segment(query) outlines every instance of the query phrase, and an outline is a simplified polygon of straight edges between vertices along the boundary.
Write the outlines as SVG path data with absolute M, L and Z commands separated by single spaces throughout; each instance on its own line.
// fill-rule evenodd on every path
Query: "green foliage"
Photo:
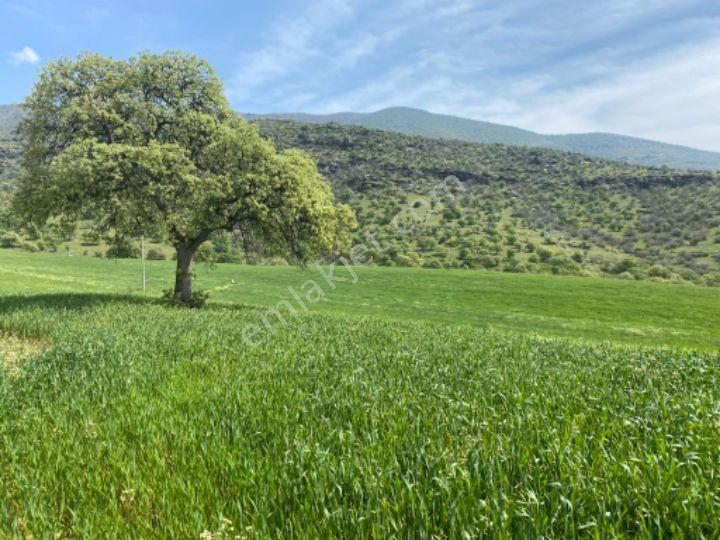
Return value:
M 90 216 L 97 231 L 129 237 L 143 235 L 164 237 L 179 252 L 175 292 L 191 303 L 191 264 L 196 251 L 216 230 L 233 230 L 253 239 L 266 252 L 300 261 L 341 247 L 354 223 L 352 212 L 345 206 L 334 207 L 332 193 L 310 158 L 295 149 L 278 154 L 271 143 L 259 137 L 256 129 L 234 115 L 222 93 L 222 85 L 208 63 L 180 52 L 159 55 L 143 54 L 124 62 L 86 54 L 75 60 L 60 60 L 47 64 L 26 104 L 27 114 L 19 128 L 24 147 L 23 170 L 15 200 L 18 213 L 27 221 L 43 225 L 53 218 L 70 231 L 78 220 Z
M 19 106 L 5 105 L 0 105 L 0 207 L 5 194 L 13 190 L 15 186 L 19 171 L 20 155 L 20 146 L 17 141 L 16 132 L 17 125 L 22 117 L 22 110 Z
M 6 232 L 0 236 L 0 248 L 15 248 L 20 246 L 21 240 L 20 236 L 14 232 Z
M 122 238 L 114 240 L 106 252 L 106 257 L 110 259 L 135 259 L 140 257 L 140 251 L 139 247 L 129 240 Z
M 660 265 L 654 265 L 648 269 L 647 273 L 648 277 L 657 277 L 667 279 L 671 277 L 671 272 L 665 268 Z
M 167 259 L 167 257 L 162 251 L 155 249 L 149 249 L 147 253 L 146 254 L 146 258 L 149 260 L 154 260 L 158 261 Z

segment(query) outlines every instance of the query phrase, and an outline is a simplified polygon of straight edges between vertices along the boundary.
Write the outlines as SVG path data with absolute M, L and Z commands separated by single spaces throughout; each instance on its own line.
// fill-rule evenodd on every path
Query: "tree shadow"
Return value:
M 139 306 L 163 306 L 170 310 L 191 309 L 168 305 L 160 298 L 149 298 L 125 294 L 99 293 L 45 293 L 47 294 L 15 295 L 0 296 L 0 316 L 34 309 L 80 313 L 98 307 L 114 303 L 121 303 Z M 267 310 L 266 306 L 246 304 L 216 303 L 212 301 L 199 310 L 214 312 L 254 312 L 261 313 Z
M 87 293 L 48 293 L 50 294 L 26 295 L 16 295 L 0 296 L 0 315 L 31 309 L 80 312 L 104 305 L 119 302 L 140 305 L 150 305 L 159 303 L 157 299 L 151 299 L 134 296 L 117 294 Z

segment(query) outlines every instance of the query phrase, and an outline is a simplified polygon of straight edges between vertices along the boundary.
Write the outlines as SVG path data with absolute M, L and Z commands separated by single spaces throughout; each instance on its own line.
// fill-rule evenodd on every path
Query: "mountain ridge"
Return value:
M 544 148 L 580 153 L 589 156 L 647 166 L 664 166 L 681 169 L 720 170 L 720 153 L 625 135 L 603 132 L 568 134 L 542 134 L 517 127 L 450 115 L 436 114 L 424 110 L 407 107 L 392 107 L 369 113 L 342 112 L 325 115 L 306 113 L 243 114 L 248 118 L 268 118 L 290 120 L 319 124 L 332 123 L 351 125 L 428 137 L 479 143 L 497 143 Z
M 542 148 L 578 153 L 592 157 L 645 166 L 660 167 L 664 166 L 677 169 L 719 171 L 720 167 L 720 153 L 625 135 L 603 132 L 568 134 L 542 134 L 513 126 L 470 119 L 452 115 L 435 114 L 424 110 L 408 107 L 392 107 L 371 113 L 342 112 L 325 115 L 302 113 L 241 114 L 248 119 L 267 118 L 298 121 L 315 124 L 335 123 L 343 125 L 353 125 L 374 129 L 433 138 L 479 143 L 498 143 L 519 146 Z M 16 104 L 0 105 L 0 142 L 7 144 L 14 139 L 14 130 L 22 116 L 21 106 Z

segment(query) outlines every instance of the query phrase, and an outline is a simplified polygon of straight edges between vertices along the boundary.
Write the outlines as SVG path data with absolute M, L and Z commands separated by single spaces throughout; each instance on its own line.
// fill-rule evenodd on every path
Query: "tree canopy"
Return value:
M 267 253 L 284 256 L 295 263 L 342 247 L 355 223 L 352 210 L 344 205 L 335 205 L 332 192 L 310 157 L 294 148 L 278 153 L 271 142 L 260 137 L 256 129 L 235 115 L 224 96 L 222 85 L 209 64 L 189 54 L 171 52 L 163 54 L 142 54 L 128 60 L 116 60 L 89 53 L 74 60 L 62 59 L 47 65 L 25 105 L 28 113 L 19 130 L 23 147 L 23 165 L 14 207 L 27 221 L 41 225 L 50 219 L 70 228 L 82 217 L 92 217 L 98 232 L 123 236 L 151 235 L 164 238 L 177 249 L 178 268 L 174 293 L 186 302 L 192 299 L 191 263 L 198 248 L 215 232 L 228 229 L 251 239 Z

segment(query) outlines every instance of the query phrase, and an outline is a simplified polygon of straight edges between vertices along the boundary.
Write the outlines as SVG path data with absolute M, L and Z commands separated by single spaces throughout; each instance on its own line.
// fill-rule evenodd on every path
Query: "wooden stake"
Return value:
M 146 293 L 146 270 L 145 259 L 144 238 L 144 234 L 141 238 L 141 254 L 142 276 L 142 291 Z

